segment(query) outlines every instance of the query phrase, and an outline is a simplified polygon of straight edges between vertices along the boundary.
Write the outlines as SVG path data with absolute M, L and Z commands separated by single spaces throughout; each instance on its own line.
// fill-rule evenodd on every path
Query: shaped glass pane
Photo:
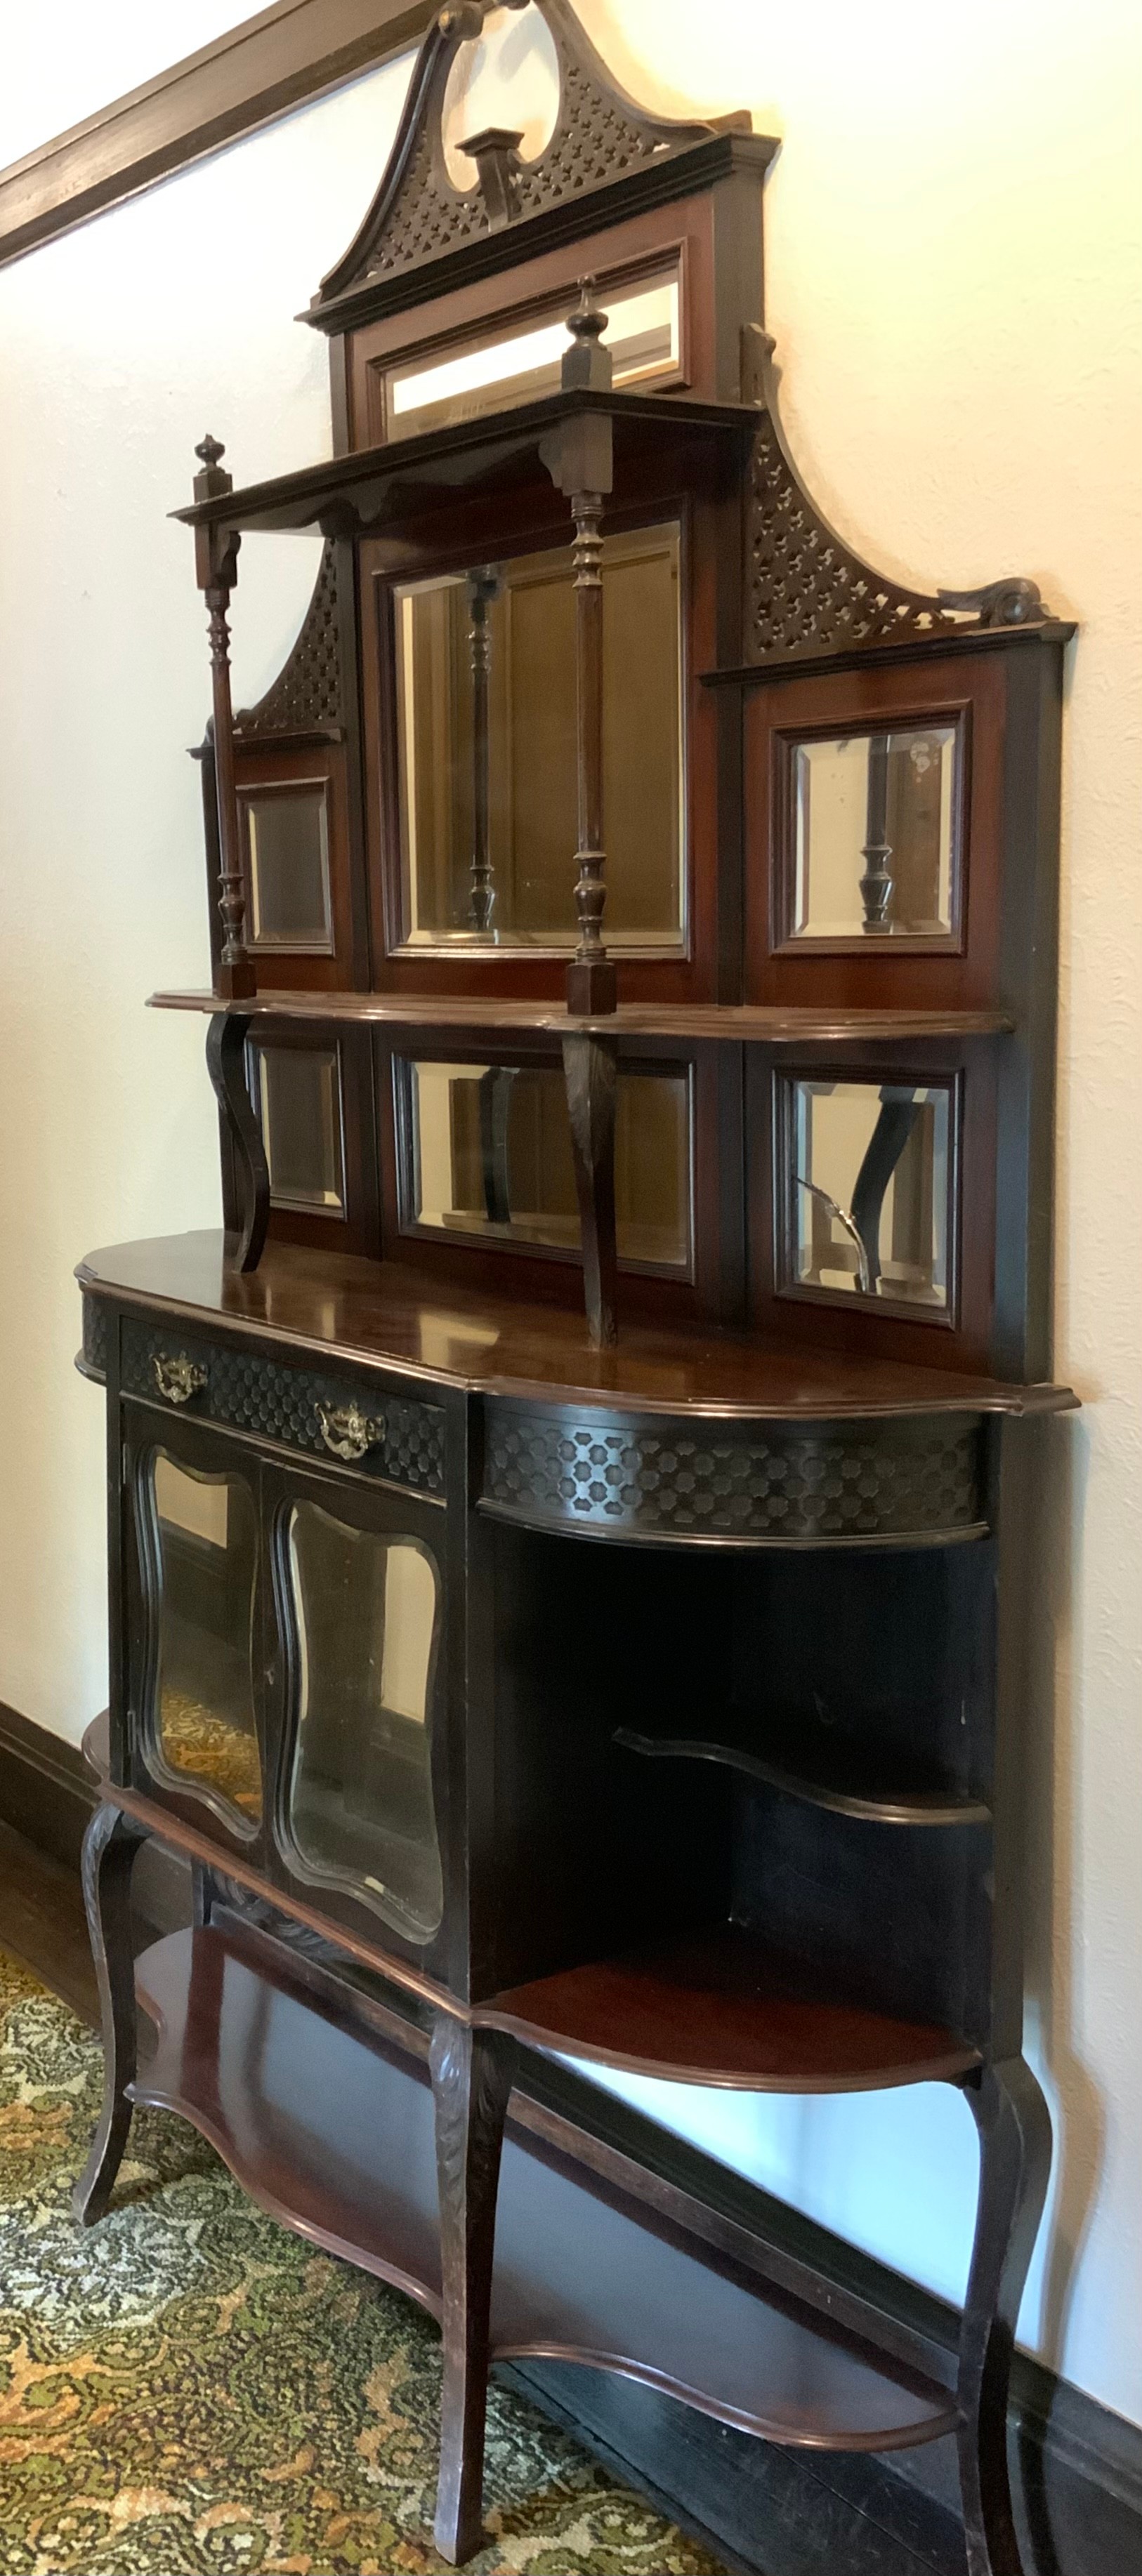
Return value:
M 580 1227 L 563 1074 L 555 1069 L 423 1062 L 409 1065 L 410 1149 L 407 1188 L 409 1222 L 462 1236 L 579 1251 Z M 625 1263 L 687 1270 L 691 1251 L 690 1113 L 688 1076 L 619 1074 L 616 1111 L 616 1213 L 619 1256 Z
M 798 1284 L 936 1310 L 947 1309 L 949 1293 L 950 1176 L 950 1094 L 948 1088 L 799 1080 L 792 1084 L 793 1279 Z
M 249 881 L 249 943 L 254 948 L 330 953 L 333 947 L 330 911 L 326 789 L 323 780 L 317 782 L 238 792 L 240 809 L 244 817 Z
M 398 587 L 394 591 L 401 817 L 407 945 L 569 948 L 577 936 L 574 902 L 577 836 L 575 604 L 569 547 Z M 607 864 L 606 939 L 617 950 L 678 950 L 683 940 L 680 569 L 679 528 L 667 525 L 606 538 L 603 550 L 604 694 L 604 823 Z
M 947 724 L 885 732 L 864 732 L 797 743 L 792 753 L 795 854 L 792 934 L 799 938 L 875 940 L 949 935 L 952 928 L 960 750 L 958 727 Z
M 403 1933 L 420 1942 L 433 1936 L 443 1916 L 443 1885 L 432 1792 L 428 1722 L 439 1619 L 439 1587 L 434 1561 L 420 1543 L 354 1527 L 312 1502 L 301 1502 L 291 1511 L 288 1547 L 298 1661 L 295 1748 L 286 1810 L 289 1836 L 307 1873 L 322 1881 L 346 1886 Z
M 262 1808 L 260 1760 L 253 1702 L 253 1629 L 257 1556 L 256 1514 L 252 1491 L 243 1476 L 194 1471 L 159 1449 L 151 1453 L 146 1486 L 156 1561 L 157 1653 L 151 1721 L 158 1769 L 178 1782 L 207 1789 L 251 1828 L 260 1819 Z
M 344 1213 L 344 1166 L 339 1058 L 336 1050 L 301 1049 L 259 1045 L 252 1051 L 256 1082 L 255 1096 L 270 1174 L 273 1204 Z

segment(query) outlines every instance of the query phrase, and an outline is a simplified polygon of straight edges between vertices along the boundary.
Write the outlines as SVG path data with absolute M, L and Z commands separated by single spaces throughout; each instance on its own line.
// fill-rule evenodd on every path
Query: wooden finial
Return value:
M 194 500 L 199 502 L 217 498 L 233 489 L 232 477 L 219 463 L 225 452 L 224 445 L 208 433 L 195 449 L 195 455 L 202 461 L 203 471 L 194 477 Z
M 580 279 L 580 303 L 568 316 L 566 326 L 572 337 L 572 345 L 564 353 L 561 370 L 561 385 L 564 390 L 611 390 L 613 377 L 612 353 L 602 345 L 602 335 L 608 326 L 609 316 L 600 309 L 595 299 L 593 277 Z

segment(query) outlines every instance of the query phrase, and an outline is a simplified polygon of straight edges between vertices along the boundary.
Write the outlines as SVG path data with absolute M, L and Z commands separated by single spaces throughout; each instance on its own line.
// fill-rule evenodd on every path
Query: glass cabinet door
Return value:
M 254 1839 L 262 1817 L 261 1763 L 254 1701 L 258 1607 L 258 1529 L 254 1487 L 246 1475 L 225 1465 L 213 1470 L 157 1444 L 143 1451 L 138 1464 L 135 1493 L 144 1593 L 143 1743 L 148 1766 L 161 1784 L 205 1800 L 234 1834 Z
M 441 1925 L 443 1881 L 432 1785 L 431 1734 L 433 1683 L 441 1621 L 441 1586 L 434 1558 L 422 1541 L 343 1518 L 335 1503 L 305 1497 L 289 1503 L 279 1521 L 277 1567 L 289 1647 L 290 1697 L 278 1834 L 291 1865 L 309 1882 L 345 1891 L 415 1943 L 429 1942 Z

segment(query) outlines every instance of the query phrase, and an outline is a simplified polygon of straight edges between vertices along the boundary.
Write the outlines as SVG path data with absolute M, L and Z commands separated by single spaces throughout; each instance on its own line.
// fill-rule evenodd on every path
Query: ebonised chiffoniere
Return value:
M 270 2209 L 425 2303 L 444 2330 L 438 2547 L 458 2562 L 478 2546 L 488 2360 L 545 2353 L 624 2373 L 779 2443 L 881 2450 L 957 2435 L 971 2576 L 1018 2571 L 1004 2448 L 1008 2354 L 1050 2160 L 1046 2108 L 1021 2055 L 1021 1743 L 1034 1422 L 1072 1399 L 1051 1383 L 1048 1324 L 1061 626 L 1026 579 L 925 598 L 878 577 L 821 520 L 786 449 L 761 311 L 764 141 L 744 120 L 668 125 L 619 94 L 563 0 L 535 0 L 527 22 L 559 90 L 548 133 L 466 122 L 467 74 L 504 29 L 467 0 L 429 33 L 377 198 L 305 315 L 331 348 L 335 453 L 312 468 L 237 490 L 211 437 L 186 511 L 210 624 L 214 711 L 201 752 L 213 934 L 212 989 L 155 998 L 203 1014 L 220 1119 L 225 1230 L 103 1251 L 83 1263 L 84 1368 L 107 1387 L 112 1685 L 85 1882 L 105 2008 L 106 2104 L 78 2207 L 105 2210 L 135 2100 L 180 2109 Z M 980 2134 L 978 2223 L 956 2366 L 761 2227 L 738 2222 L 616 2137 L 611 2098 L 563 2059 L 747 2091 L 825 2092 L 943 2080 L 962 2089 Z M 283 674 L 253 711 L 231 710 L 227 629 L 240 545 L 262 529 L 323 534 L 313 603 Z M 197 1919 L 138 1966 L 158 2051 L 137 2068 L 126 1902 L 132 1851 L 150 1833 L 192 1857 Z

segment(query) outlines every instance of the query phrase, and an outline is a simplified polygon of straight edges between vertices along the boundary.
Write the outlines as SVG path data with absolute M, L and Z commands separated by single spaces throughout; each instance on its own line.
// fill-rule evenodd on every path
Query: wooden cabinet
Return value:
M 202 1014 L 221 1119 L 224 1231 L 112 1248 L 83 1263 L 85 1372 L 107 1386 L 112 1695 L 85 1878 L 106 2006 L 107 2102 L 78 2207 L 105 2208 L 135 2099 L 177 2107 L 279 2215 L 422 2300 L 442 2321 L 444 2384 L 437 2546 L 455 2562 L 479 2546 L 484 2396 L 492 2357 L 544 2351 L 633 2375 L 768 2439 L 875 2450 L 956 2434 L 971 2576 L 1011 2576 L 1019 2563 L 1004 2456 L 1010 2338 L 1050 2163 L 1046 2108 L 1022 2056 L 1021 1848 L 1039 1418 L 1074 1402 L 1050 1381 L 1049 1292 L 1059 733 L 1066 629 L 1025 580 L 930 598 L 880 578 L 825 524 L 788 454 L 760 309 L 761 185 L 774 146 L 742 129 L 656 121 L 616 92 L 563 0 L 543 0 L 565 89 L 555 135 L 532 163 L 505 128 L 469 139 L 477 184 L 455 188 L 439 142 L 443 91 L 474 12 L 446 12 L 425 42 L 379 197 L 305 316 L 331 343 L 336 452 L 313 468 L 238 489 L 208 438 L 187 520 L 211 623 L 214 720 L 201 754 L 215 928 L 211 990 L 154 997 Z M 669 2181 L 648 2145 L 617 2146 L 601 2092 L 564 2061 L 746 2092 L 837 2092 L 942 2080 L 962 2089 L 981 2138 L 979 2224 L 954 2368 L 780 2241 Z M 253 711 L 231 712 L 227 631 L 241 542 L 294 528 L 326 537 L 315 597 L 285 670 Z M 140 1962 L 139 1998 L 162 2026 L 157 2056 L 136 2067 L 125 1888 L 139 1834 L 162 1835 L 195 1863 L 196 1925 Z

